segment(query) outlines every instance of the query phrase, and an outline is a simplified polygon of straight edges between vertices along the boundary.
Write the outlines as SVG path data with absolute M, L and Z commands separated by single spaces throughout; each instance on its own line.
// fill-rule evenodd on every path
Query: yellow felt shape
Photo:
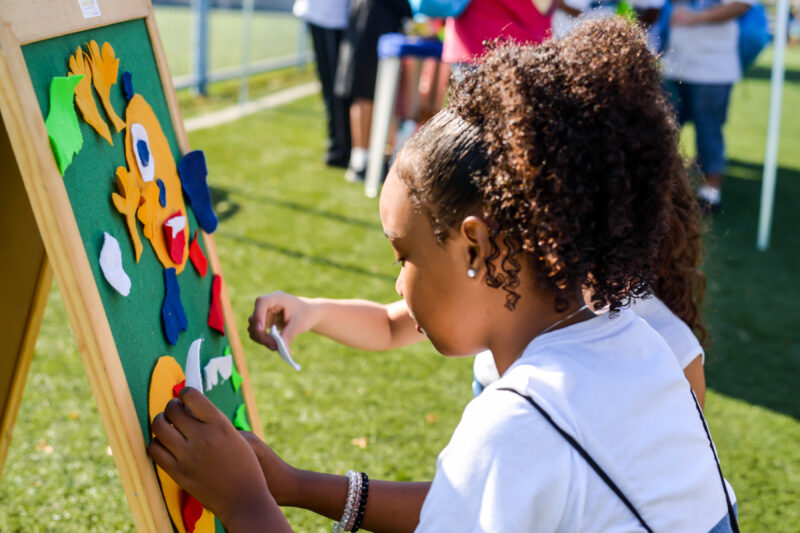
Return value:
M 115 56 L 112 46 L 108 42 L 104 43 L 101 50 L 96 41 L 92 40 L 88 44 L 90 56 L 90 62 L 94 86 L 97 93 L 104 107 L 106 114 L 113 124 L 117 132 L 121 131 L 125 127 L 125 123 L 116 113 L 110 101 L 110 92 L 111 86 L 117 84 L 117 79 L 119 60 Z
M 172 356 L 162 356 L 158 360 L 151 376 L 148 402 L 149 420 L 153 420 L 157 414 L 163 411 L 167 404 L 174 396 L 173 388 L 184 380 L 184 374 L 182 368 Z M 164 471 L 160 467 L 155 466 L 168 512 L 175 528 L 180 533 L 187 533 L 183 520 L 182 507 L 185 502 L 186 494 L 174 480 Z M 208 510 L 204 509 L 202 515 L 195 525 L 194 532 L 199 533 L 214 533 L 215 529 L 214 515 Z
M 124 167 L 118 167 L 116 173 L 116 182 L 119 193 L 112 193 L 112 201 L 116 209 L 125 216 L 127 225 L 134 248 L 136 262 L 139 262 L 143 247 L 140 239 L 136 222 L 136 214 L 140 201 L 140 192 L 137 185 L 135 176 L 131 175 Z
M 181 184 L 176 165 L 168 141 L 154 112 L 145 99 L 139 94 L 135 94 L 131 99 L 126 109 L 125 154 L 129 172 L 135 175 L 143 200 L 137 216 L 144 226 L 143 232 L 164 268 L 176 267 L 176 273 L 180 274 L 185 267 L 189 254 L 190 237 L 188 223 L 184 228 L 184 249 L 180 263 L 173 262 L 166 241 L 163 229 L 164 222 L 173 215 L 177 213 L 185 217 L 186 213 Z M 147 133 L 151 163 L 155 165 L 154 174 L 157 180 L 145 182 L 142 178 L 136 156 L 132 128 L 135 123 L 141 125 Z M 159 198 L 158 178 L 162 181 L 165 191 L 165 206 L 160 205 Z
M 84 75 L 84 77 L 78 84 L 75 91 L 75 100 L 85 121 L 100 135 L 110 144 L 113 145 L 110 131 L 107 124 L 101 117 L 92 93 L 92 77 L 90 64 L 87 56 L 85 62 L 84 58 L 85 54 L 79 47 L 73 56 L 70 56 L 69 63 L 69 75 Z

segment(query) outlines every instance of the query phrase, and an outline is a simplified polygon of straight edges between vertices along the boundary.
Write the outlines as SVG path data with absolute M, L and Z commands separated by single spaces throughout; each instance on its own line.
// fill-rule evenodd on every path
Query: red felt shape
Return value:
M 187 498 L 182 511 L 185 527 L 188 532 L 194 532 L 196 524 L 202 515 L 204 509 L 202 504 L 191 495 L 187 494 Z
M 207 272 L 207 259 L 200 246 L 198 240 L 199 236 L 199 232 L 196 230 L 194 238 L 190 245 L 189 252 L 189 256 L 192 263 L 201 276 L 205 276 Z
M 185 380 L 182 380 L 173 387 L 173 397 L 176 398 L 179 396 L 179 393 L 185 385 Z
M 174 263 L 179 264 L 183 263 L 183 256 L 185 247 L 186 231 L 182 230 L 173 236 L 173 229 L 168 225 L 169 221 L 182 216 L 180 212 L 177 212 L 165 220 L 163 227 L 165 241 L 171 258 Z
M 222 304 L 220 294 L 222 283 L 222 279 L 220 275 L 215 275 L 212 284 L 212 296 L 208 319 L 208 326 L 218 331 L 223 335 L 225 334 L 224 327 L 224 319 L 222 311 Z

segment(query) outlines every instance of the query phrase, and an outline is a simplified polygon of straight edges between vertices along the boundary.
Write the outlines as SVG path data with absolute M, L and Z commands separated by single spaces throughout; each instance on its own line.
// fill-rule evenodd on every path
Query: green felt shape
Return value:
M 233 364 L 232 367 L 231 381 L 234 391 L 235 392 L 239 392 L 238 391 L 242 384 L 243 379 L 237 370 L 235 364 Z
M 50 87 L 50 110 L 45 123 L 53 151 L 61 174 L 63 174 L 83 145 L 83 139 L 74 105 L 74 93 L 76 87 L 85 75 L 74 75 L 67 77 L 53 77 Z
M 246 409 L 244 404 L 240 404 L 236 411 L 235 417 L 233 423 L 236 428 L 241 430 L 252 431 L 247 418 Z

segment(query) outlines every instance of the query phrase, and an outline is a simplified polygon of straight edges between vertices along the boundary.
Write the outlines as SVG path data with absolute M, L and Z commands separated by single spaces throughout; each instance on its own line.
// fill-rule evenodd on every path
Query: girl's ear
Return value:
M 477 216 L 470 215 L 463 220 L 460 226 L 460 233 L 466 244 L 466 258 L 467 263 L 466 268 L 470 269 L 476 273 L 481 273 L 485 268 L 485 260 L 491 253 L 491 242 L 489 236 L 489 228 L 485 220 Z

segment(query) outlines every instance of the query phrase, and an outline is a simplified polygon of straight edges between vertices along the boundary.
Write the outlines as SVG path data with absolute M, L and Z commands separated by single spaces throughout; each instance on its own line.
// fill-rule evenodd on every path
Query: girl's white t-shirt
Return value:
M 448 446 L 438 455 L 436 475 L 423 505 L 417 532 L 548 532 L 552 531 L 611 532 L 640 530 L 639 522 L 587 463 L 526 400 L 499 387 L 511 388 L 531 397 L 598 462 L 655 531 L 708 531 L 727 514 L 727 505 L 714 458 L 700 416 L 678 362 L 663 338 L 629 309 L 615 316 L 603 315 L 535 338 L 507 372 L 468 404 Z

